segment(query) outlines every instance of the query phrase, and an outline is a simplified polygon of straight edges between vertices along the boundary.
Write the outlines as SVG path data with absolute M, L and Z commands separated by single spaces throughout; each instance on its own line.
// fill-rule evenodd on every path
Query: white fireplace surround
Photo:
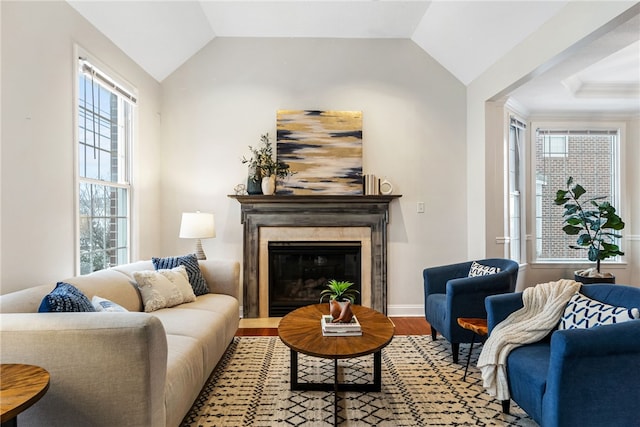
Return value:
M 269 317 L 269 252 L 268 247 L 270 242 L 352 242 L 359 242 L 361 246 L 361 301 L 364 306 L 371 307 L 371 229 L 367 227 L 261 227 L 259 231 L 259 253 L 258 257 L 259 275 L 258 283 L 259 289 L 259 303 L 258 318 Z

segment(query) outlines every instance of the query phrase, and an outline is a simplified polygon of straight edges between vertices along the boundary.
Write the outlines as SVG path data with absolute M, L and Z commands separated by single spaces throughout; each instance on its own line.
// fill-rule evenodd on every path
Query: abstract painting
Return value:
M 294 175 L 277 181 L 277 195 L 363 195 L 362 178 L 362 112 L 350 111 L 284 110 L 279 110 L 277 114 L 277 161 L 289 164 Z

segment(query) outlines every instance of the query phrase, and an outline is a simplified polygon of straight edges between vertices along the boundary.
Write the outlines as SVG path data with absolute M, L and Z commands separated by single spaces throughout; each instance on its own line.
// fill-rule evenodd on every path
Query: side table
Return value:
M 471 355 L 475 339 L 476 336 L 485 337 L 488 333 L 487 320 L 480 318 L 457 318 L 457 322 L 459 326 L 465 329 L 469 330 L 473 333 L 468 355 L 464 374 L 463 381 L 466 381 L 466 377 L 468 370 Z
M 45 394 L 49 387 L 50 377 L 49 373 L 44 369 L 38 366 L 21 364 L 2 364 L 0 367 L 0 420 L 2 427 L 17 426 L 17 416 L 35 403 Z

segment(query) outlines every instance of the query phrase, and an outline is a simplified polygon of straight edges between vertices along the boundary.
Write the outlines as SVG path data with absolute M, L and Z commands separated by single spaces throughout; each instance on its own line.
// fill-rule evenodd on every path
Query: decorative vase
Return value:
M 247 181 L 247 185 L 246 189 L 248 194 L 253 195 L 263 194 L 262 193 L 261 183 L 260 181 L 256 181 L 250 176 Z
M 344 301 L 330 300 L 330 313 L 333 319 L 333 322 L 336 323 L 340 322 L 343 323 L 348 323 L 353 319 L 353 314 L 351 308 L 351 301 Z
M 261 185 L 262 193 L 265 195 L 273 195 L 275 192 L 275 180 L 276 176 L 274 175 L 270 175 L 272 176 L 264 177 L 262 178 Z

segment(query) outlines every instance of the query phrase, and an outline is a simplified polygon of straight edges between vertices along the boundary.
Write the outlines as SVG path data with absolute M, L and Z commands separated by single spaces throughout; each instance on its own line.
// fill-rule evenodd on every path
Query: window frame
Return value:
M 517 262 L 521 265 L 527 263 L 526 232 L 526 199 L 527 195 L 526 186 L 526 157 L 528 142 L 528 126 L 527 121 L 518 114 L 507 109 L 507 133 L 505 165 L 505 228 L 508 238 L 508 246 L 505 251 L 505 257 L 513 260 Z M 515 194 L 512 190 L 511 185 L 511 172 L 512 166 L 511 143 L 511 130 L 513 126 L 520 130 L 519 135 L 521 139 L 515 153 L 518 157 L 517 162 L 518 169 L 517 174 L 519 193 Z M 513 215 L 512 199 L 516 199 L 518 203 L 518 216 Z M 518 231 L 517 236 L 514 236 L 513 221 L 517 219 Z M 514 246 L 517 245 L 518 259 L 514 259 Z
M 623 158 L 624 158 L 626 135 L 626 123 L 622 121 L 598 121 L 572 120 L 558 121 L 533 119 L 528 134 L 530 143 L 527 152 L 529 156 L 529 165 L 530 171 L 529 184 L 531 190 L 530 200 L 531 204 L 529 210 L 532 220 L 530 231 L 531 239 L 530 252 L 530 263 L 534 266 L 549 268 L 555 266 L 561 268 L 566 267 L 593 266 L 592 262 L 588 260 L 586 252 L 584 258 L 577 259 L 557 258 L 538 258 L 538 247 L 540 240 L 538 234 L 538 215 L 539 193 L 537 189 L 538 183 L 536 157 L 536 133 L 538 128 L 553 131 L 567 130 L 572 131 L 580 130 L 617 131 L 618 136 L 613 148 L 614 156 L 612 163 L 615 192 L 612 203 L 616 208 L 619 215 L 624 219 L 624 214 L 627 210 L 626 206 L 627 194 L 623 179 L 625 175 Z M 607 265 L 614 268 L 626 265 L 624 257 L 617 257 L 602 261 L 602 265 Z M 624 238 L 618 242 L 624 253 Z M 564 233 L 561 229 L 557 229 L 559 233 Z M 563 215 L 559 210 L 558 215 Z
M 109 68 L 83 49 L 74 45 L 73 68 L 74 83 L 73 88 L 74 120 L 73 124 L 74 128 L 73 148 L 74 158 L 74 200 L 75 230 L 74 242 L 75 250 L 75 271 L 77 275 L 82 274 L 81 252 L 81 223 L 80 188 L 83 183 L 104 186 L 118 190 L 122 189 L 126 190 L 126 229 L 126 263 L 130 262 L 133 251 L 133 211 L 134 192 L 133 179 L 133 155 L 136 136 L 135 130 L 138 116 L 137 109 L 137 90 Z M 102 81 L 94 80 L 101 86 L 118 96 L 118 103 L 128 102 L 130 113 L 125 125 L 126 141 L 124 141 L 125 159 L 118 159 L 119 167 L 125 167 L 122 179 L 115 181 L 109 181 L 81 176 L 80 169 L 80 115 L 80 78 L 82 74 L 81 65 L 82 60 L 86 61 L 100 73 Z M 118 116 L 122 115 L 123 111 L 119 107 Z M 109 215 L 113 217 L 122 217 L 119 215 Z

